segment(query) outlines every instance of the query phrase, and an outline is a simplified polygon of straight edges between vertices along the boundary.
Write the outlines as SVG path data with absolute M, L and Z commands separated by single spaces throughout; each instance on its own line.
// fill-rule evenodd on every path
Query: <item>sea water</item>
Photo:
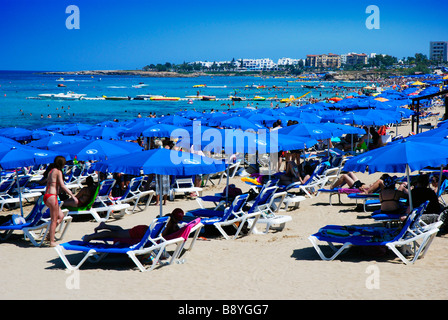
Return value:
M 0 127 L 21 127 L 29 129 L 35 129 L 55 124 L 80 123 L 95 124 L 108 120 L 124 121 L 136 118 L 140 114 L 143 118 L 154 112 L 158 116 L 172 114 L 186 109 L 199 111 L 224 110 L 249 107 L 254 108 L 265 108 L 285 105 L 277 101 L 250 101 L 256 95 L 268 98 L 288 98 L 292 95 L 299 97 L 309 92 L 307 99 L 312 97 L 321 99 L 334 96 L 336 92 L 329 86 L 338 86 L 363 87 L 365 83 L 324 83 L 327 88 L 318 90 L 303 88 L 303 84 L 316 85 L 320 82 L 290 82 L 295 79 L 287 78 L 236 76 L 210 76 L 187 78 L 154 78 L 134 76 L 94 75 L 51 75 L 36 71 L 0 71 Z M 61 100 L 36 99 L 40 93 L 67 93 L 68 90 L 89 97 L 129 97 L 131 100 Z M 133 100 L 131 99 L 139 95 L 158 95 L 183 98 L 179 101 L 165 101 Z M 216 96 L 216 101 L 203 101 L 193 100 L 189 102 L 187 96 L 198 95 Z M 247 98 L 249 100 L 238 102 L 229 100 L 229 96 L 234 95 Z M 201 88 L 193 87 L 202 84 L 207 86 Z M 57 87 L 61 83 L 66 87 Z M 266 88 L 257 88 L 257 86 L 266 86 Z

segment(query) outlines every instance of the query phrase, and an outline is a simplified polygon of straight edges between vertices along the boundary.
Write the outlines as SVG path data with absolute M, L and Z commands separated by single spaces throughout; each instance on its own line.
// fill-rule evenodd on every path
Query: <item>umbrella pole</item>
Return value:
M 163 199 L 162 190 L 162 176 L 160 175 L 156 175 L 158 176 L 159 192 L 159 218 L 162 217 L 163 213 L 163 208 L 162 203 Z
M 19 202 L 21 214 L 22 218 L 23 216 L 23 210 L 21 194 L 21 190 L 19 182 L 18 174 L 18 170 L 16 168 L 16 179 L 18 194 L 19 198 Z
M 406 168 L 406 172 L 408 187 L 408 191 L 409 201 L 410 211 L 408 212 L 412 212 L 413 211 L 413 207 L 411 191 L 411 187 L 409 171 L 409 166 L 407 163 Z
M 228 163 L 226 170 L 226 208 L 227 206 L 229 201 L 228 200 L 228 195 L 229 179 L 229 173 L 230 173 L 229 169 L 229 165 Z

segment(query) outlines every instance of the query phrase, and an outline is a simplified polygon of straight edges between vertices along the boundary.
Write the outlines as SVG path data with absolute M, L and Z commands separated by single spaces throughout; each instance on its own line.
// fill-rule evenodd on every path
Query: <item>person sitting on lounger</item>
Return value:
M 439 202 L 436 194 L 429 186 L 429 175 L 425 174 L 421 174 L 415 182 L 413 187 L 411 191 L 411 196 L 412 200 L 413 208 L 415 208 L 427 201 L 429 201 L 428 205 L 421 218 L 425 223 L 432 223 L 437 221 L 442 210 L 442 208 Z M 410 212 L 410 205 L 406 213 L 409 214 Z
M 93 240 L 100 240 L 111 239 L 115 242 L 123 243 L 131 245 L 135 244 L 141 241 L 147 230 L 148 230 L 149 226 L 145 225 L 138 225 L 133 227 L 129 229 L 124 229 L 120 226 L 110 225 L 102 222 L 94 229 L 94 233 L 85 236 L 81 239 L 85 242 L 89 242 Z M 183 219 L 184 215 L 184 211 L 180 208 L 176 208 L 169 216 L 170 218 L 161 234 L 164 238 L 169 235 L 179 230 L 178 223 Z
M 403 191 L 401 188 L 397 189 L 395 187 L 395 180 L 387 174 L 384 174 L 378 183 L 381 189 L 379 193 L 379 198 L 381 206 L 381 212 L 386 213 L 399 213 L 404 212 L 405 208 L 401 203 L 399 199 L 407 197 L 407 192 Z
M 97 186 L 94 182 L 93 178 L 89 175 L 86 179 L 86 186 L 81 189 L 74 197 L 64 201 L 63 206 L 65 207 L 69 207 L 74 208 L 86 206 L 92 199 L 96 191 L 97 187 Z
M 298 165 L 293 161 L 288 161 L 286 164 L 286 168 L 285 173 L 280 176 L 279 179 L 279 184 L 284 185 L 288 185 L 292 183 L 299 182 L 302 184 L 306 183 L 313 173 L 313 167 L 307 164 L 304 166 L 303 173 L 301 169 L 300 171 L 300 166 Z

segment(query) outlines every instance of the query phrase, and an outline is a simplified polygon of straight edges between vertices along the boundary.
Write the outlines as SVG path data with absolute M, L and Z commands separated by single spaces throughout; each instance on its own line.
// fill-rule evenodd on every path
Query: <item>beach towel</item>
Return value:
M 168 240 L 174 239 L 180 237 L 184 238 L 185 241 L 188 241 L 187 240 L 192 228 L 198 224 L 200 223 L 201 219 L 199 218 L 193 220 L 186 225 L 175 232 L 166 236 L 165 239 Z
M 359 193 L 360 191 L 360 189 L 356 189 L 355 187 L 355 189 L 345 188 L 339 188 L 338 191 L 338 193 L 343 194 Z

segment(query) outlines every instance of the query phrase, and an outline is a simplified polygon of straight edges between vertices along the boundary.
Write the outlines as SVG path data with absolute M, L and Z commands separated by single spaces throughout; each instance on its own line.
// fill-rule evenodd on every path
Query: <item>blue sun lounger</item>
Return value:
M 312 235 L 308 238 L 323 261 L 324 260 L 329 261 L 333 260 L 346 250 L 353 246 L 385 246 L 393 252 L 406 264 L 412 264 L 420 257 L 424 256 L 437 232 L 441 223 L 436 223 L 432 225 L 421 225 L 420 219 L 428 203 L 426 202 L 412 212 L 407 219 L 401 228 L 397 228 L 346 226 L 335 226 L 329 225 L 322 228 L 316 233 Z M 318 241 L 327 242 L 335 253 L 329 257 L 325 256 L 318 244 Z M 401 247 L 412 248 L 411 255 L 413 257 L 408 259 L 399 249 Z M 342 245 L 336 249 L 335 243 Z
M 68 270 L 78 270 L 84 263 L 88 259 L 93 262 L 98 262 L 110 253 L 117 254 L 126 254 L 137 266 L 141 272 L 153 270 L 159 263 L 162 256 L 168 246 L 175 246 L 174 252 L 169 260 L 168 265 L 170 265 L 179 258 L 189 235 L 193 233 L 194 237 L 193 244 L 197 237 L 202 226 L 199 219 L 195 219 L 184 226 L 189 233 L 186 237 L 181 236 L 168 240 L 165 239 L 160 235 L 168 220 L 168 217 L 162 217 L 154 220 L 141 240 L 138 244 L 130 245 L 117 243 L 113 244 L 106 240 L 102 242 L 86 242 L 77 240 L 60 244 L 54 248 Z M 64 250 L 83 252 L 86 254 L 77 265 L 72 265 L 64 253 Z M 137 258 L 142 255 L 151 257 L 152 263 L 148 268 Z
M 29 239 L 34 246 L 42 246 L 49 231 L 50 223 L 48 209 L 43 202 L 43 195 L 36 202 L 30 213 L 22 221 L 22 223 L 16 223 L 13 218 L 12 220 L 0 225 L 0 240 L 7 240 L 15 231 L 23 232 L 25 239 Z M 72 220 L 72 217 L 66 216 L 56 230 L 56 240 L 61 240 Z

